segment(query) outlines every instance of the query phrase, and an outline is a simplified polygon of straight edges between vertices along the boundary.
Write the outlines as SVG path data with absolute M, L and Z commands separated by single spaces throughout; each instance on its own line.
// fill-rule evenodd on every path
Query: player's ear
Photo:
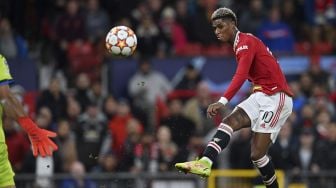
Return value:
M 230 25 L 232 30 L 234 30 L 236 26 L 235 22 L 234 21 L 230 21 Z

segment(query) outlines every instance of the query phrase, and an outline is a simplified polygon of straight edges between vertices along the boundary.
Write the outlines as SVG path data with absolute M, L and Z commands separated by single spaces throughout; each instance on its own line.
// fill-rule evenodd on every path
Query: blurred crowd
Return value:
M 63 90 L 61 80 L 56 77 L 52 79 L 47 89 L 39 91 L 34 104 L 25 103 L 24 90 L 19 86 L 13 86 L 13 90 L 30 111 L 38 126 L 57 132 L 58 136 L 55 140 L 59 147 L 58 151 L 54 153 L 53 157 L 46 159 L 53 167 L 46 170 L 51 174 L 56 173 L 72 173 L 75 167 L 81 166 L 82 173 L 102 173 L 129 172 L 134 173 L 149 172 L 153 173 L 173 171 L 175 162 L 191 160 L 199 156 L 216 129 L 221 119 L 227 114 L 231 112 L 234 106 L 228 105 L 221 114 L 212 119 L 206 118 L 206 110 L 209 104 L 217 100 L 220 94 L 212 92 L 201 74 L 192 64 L 188 64 L 180 78 L 174 84 L 161 73 L 153 69 L 149 59 L 141 59 L 137 71 L 130 79 L 128 85 L 128 92 L 130 97 L 117 99 L 113 95 L 103 92 L 100 82 L 91 82 L 88 75 L 83 72 L 76 77 L 75 87 Z M 317 59 L 312 59 L 309 70 L 301 75 L 297 75 L 299 79 L 290 79 L 289 83 L 294 93 L 294 109 L 293 113 L 282 129 L 275 144 L 271 147 L 270 154 L 276 168 L 291 172 L 299 177 L 306 172 L 318 173 L 325 170 L 336 170 L 336 156 L 335 149 L 336 145 L 336 121 L 335 116 L 336 94 L 334 90 L 334 78 L 330 73 L 321 69 Z M 5 119 L 4 126 L 10 159 L 16 173 L 39 173 L 46 164 L 40 157 L 34 158 L 29 147 L 29 141 L 25 135 L 13 121 Z M 252 134 L 249 129 L 244 129 L 235 134 L 229 147 L 215 163 L 215 168 L 253 168 L 250 158 L 250 138 Z M 248 96 L 249 92 L 244 94 Z
M 319 55 L 330 55 L 336 52 L 336 3 L 332 0 L 178 0 L 32 0 L 2 0 L 0 4 L 0 53 L 9 59 L 14 58 L 35 58 L 39 67 L 49 67 L 53 73 L 62 72 L 65 76 L 52 76 L 43 90 L 35 92 L 35 96 L 27 96 L 24 89 L 19 86 L 11 87 L 39 126 L 57 132 L 58 136 L 55 140 L 60 149 L 50 158 L 34 158 L 30 150 L 29 142 L 26 136 L 13 121 L 5 118 L 4 125 L 10 160 L 16 173 L 52 174 L 61 172 L 78 174 L 108 172 L 158 172 L 171 171 L 175 162 L 191 160 L 200 155 L 222 118 L 234 108 L 228 105 L 223 113 L 212 119 L 206 118 L 206 110 L 209 104 L 217 100 L 220 94 L 212 92 L 198 69 L 192 64 L 188 64 L 181 76 L 172 82 L 161 73 L 152 68 L 150 58 L 203 55 L 208 56 L 233 56 L 230 45 L 217 43 L 209 18 L 214 10 L 221 6 L 227 6 L 233 9 L 238 17 L 240 31 L 252 33 L 261 38 L 276 55 L 312 55 L 309 70 L 303 74 L 288 80 L 294 93 L 294 112 L 282 129 L 276 142 L 269 151 L 276 168 L 287 170 L 299 175 L 306 171 L 317 173 L 322 170 L 336 169 L 336 127 L 335 111 L 336 99 L 334 74 L 321 69 Z M 105 37 L 111 26 L 124 25 L 133 28 L 138 38 L 138 47 L 135 57 L 138 57 L 138 70 L 130 79 L 128 87 L 128 95 L 123 98 L 116 98 L 104 88 L 100 78 L 102 65 L 105 58 L 111 58 L 104 49 Z M 215 163 L 215 168 L 252 168 L 250 157 L 250 142 L 251 132 L 247 128 L 235 134 L 225 156 Z M 69 181 L 64 182 L 64 188 L 73 182 Z M 46 162 L 52 165 L 44 169 Z

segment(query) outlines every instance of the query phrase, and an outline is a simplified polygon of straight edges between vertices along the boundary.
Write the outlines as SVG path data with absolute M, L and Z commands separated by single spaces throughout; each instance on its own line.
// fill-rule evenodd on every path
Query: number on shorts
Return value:
M 271 120 L 274 114 L 272 111 L 266 111 L 262 117 L 262 119 L 265 123 L 269 123 Z

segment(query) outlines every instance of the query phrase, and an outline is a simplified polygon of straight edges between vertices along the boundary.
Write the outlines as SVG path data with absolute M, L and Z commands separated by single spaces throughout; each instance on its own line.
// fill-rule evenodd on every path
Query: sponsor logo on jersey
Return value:
M 239 51 L 243 50 L 247 50 L 248 48 L 248 46 L 247 45 L 243 45 L 239 47 L 238 47 L 236 51 L 236 53 L 237 55 Z

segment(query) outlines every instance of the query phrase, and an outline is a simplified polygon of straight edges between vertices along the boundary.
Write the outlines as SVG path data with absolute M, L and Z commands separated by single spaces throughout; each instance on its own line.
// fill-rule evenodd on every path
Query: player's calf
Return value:
M 217 129 L 217 131 L 214 136 L 213 138 L 208 144 L 203 154 L 204 157 L 206 157 L 212 161 L 212 162 L 216 160 L 216 158 L 221 151 L 226 148 L 230 140 L 233 133 L 233 129 L 228 125 L 223 123 L 221 123 Z
M 242 109 L 238 107 L 237 109 L 233 111 L 230 115 L 224 118 L 222 122 L 218 127 L 216 132 L 213 138 L 208 144 L 203 154 L 203 156 L 207 159 L 212 161 L 213 162 L 221 151 L 225 149 L 229 143 L 233 132 L 245 127 L 249 127 L 251 124 L 250 120 L 247 114 Z
M 257 160 L 253 160 L 252 158 L 252 161 L 256 168 L 258 168 L 263 180 L 263 181 L 267 188 L 278 188 L 278 183 L 276 179 L 275 171 L 272 163 L 270 159 L 267 155 L 264 155 L 264 156 Z
M 174 166 L 179 170 L 186 173 L 190 173 L 202 176 L 203 177 L 207 177 L 210 175 L 212 163 L 216 160 L 216 158 L 221 151 L 225 148 L 226 148 L 228 144 L 233 133 L 233 129 L 228 125 L 223 123 L 221 123 L 217 129 L 217 131 L 214 136 L 213 138 L 208 144 L 205 150 L 204 149 L 203 157 L 199 160 L 182 163 L 178 163 Z

